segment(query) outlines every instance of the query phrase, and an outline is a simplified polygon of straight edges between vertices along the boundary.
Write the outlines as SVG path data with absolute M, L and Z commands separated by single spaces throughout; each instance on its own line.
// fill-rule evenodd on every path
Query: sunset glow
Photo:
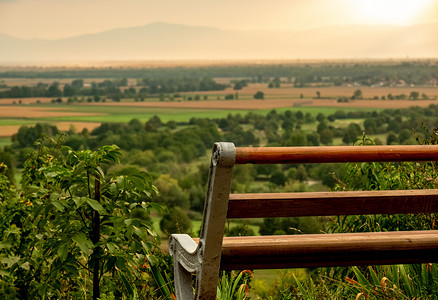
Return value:
M 356 22 L 363 24 L 371 24 L 410 25 L 414 23 L 421 22 L 421 18 L 432 10 L 434 9 L 437 1 L 433 0 L 356 0 L 349 2 L 352 7 L 353 14 L 356 19 Z

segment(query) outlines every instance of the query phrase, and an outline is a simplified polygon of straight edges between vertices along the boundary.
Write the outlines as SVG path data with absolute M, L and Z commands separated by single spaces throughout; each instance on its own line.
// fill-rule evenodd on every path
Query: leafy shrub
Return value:
M 37 141 L 37 151 L 32 153 L 24 164 L 21 186 L 22 190 L 19 198 L 7 182 L 6 176 L 0 175 L 0 187 L 2 220 L 0 224 L 0 234 L 2 238 L 0 250 L 1 275 L 0 290 L 3 298 L 16 297 L 20 299 L 41 298 L 84 298 L 92 294 L 94 299 L 104 296 L 109 292 L 118 299 L 124 294 L 132 298 L 138 296 L 138 287 L 142 287 L 144 279 L 139 269 L 152 255 L 152 250 L 157 248 L 158 240 L 150 225 L 148 217 L 151 210 L 162 210 L 162 206 L 148 201 L 158 192 L 152 184 L 152 178 L 145 172 L 139 171 L 124 175 L 113 176 L 104 172 L 110 164 L 118 162 L 121 155 L 118 146 L 104 146 L 95 151 L 86 150 L 76 151 L 62 145 L 62 136 L 55 139 Z
M 160 229 L 168 235 L 175 233 L 188 233 L 191 229 L 191 220 L 183 210 L 179 207 L 170 208 L 168 213 L 164 214 L 160 222 Z

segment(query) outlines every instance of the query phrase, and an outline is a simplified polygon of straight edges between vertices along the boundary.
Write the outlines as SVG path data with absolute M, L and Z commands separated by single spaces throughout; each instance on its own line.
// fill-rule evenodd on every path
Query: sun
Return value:
M 421 23 L 422 16 L 428 13 L 428 10 L 433 9 L 436 0 L 350 0 L 349 3 L 352 7 L 355 20 L 357 23 L 378 25 L 379 24 L 401 25 L 407 26 L 416 23 Z

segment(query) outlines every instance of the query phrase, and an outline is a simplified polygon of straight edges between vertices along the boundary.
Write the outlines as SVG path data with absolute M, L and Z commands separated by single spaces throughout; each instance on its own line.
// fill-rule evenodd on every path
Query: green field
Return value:
M 0 148 L 2 148 L 6 146 L 8 146 L 12 144 L 11 138 L 9 137 L 0 137 Z
M 107 122 L 128 122 L 133 119 L 136 118 L 143 122 L 145 122 L 156 115 L 164 122 L 172 121 L 181 122 L 187 122 L 192 118 L 225 118 L 229 113 L 245 115 L 250 112 L 265 114 L 273 109 L 256 110 L 256 109 L 237 110 L 223 109 L 200 109 L 178 108 L 157 108 L 124 106 L 109 106 L 101 105 L 97 106 L 93 105 L 72 105 L 60 104 L 56 105 L 50 104 L 40 105 L 34 107 L 56 108 L 64 112 L 75 112 L 95 114 L 101 115 L 79 116 L 47 117 L 38 117 L 26 119 L 16 118 L 11 118 L 0 120 L 0 125 L 13 125 L 30 124 L 38 122 L 96 122 L 100 123 Z M 320 113 L 327 115 L 332 114 L 341 109 L 346 112 L 355 111 L 366 111 L 381 110 L 376 108 L 346 108 L 324 107 L 285 107 L 274 109 L 278 112 L 284 112 L 288 110 L 295 112 L 300 111 L 304 113 L 309 113 L 315 116 Z
M 29 124 L 31 125 L 35 123 L 34 121 L 27 119 L 8 118 L 7 118 L 2 118 L 4 119 L 0 119 L 0 126 L 23 125 Z

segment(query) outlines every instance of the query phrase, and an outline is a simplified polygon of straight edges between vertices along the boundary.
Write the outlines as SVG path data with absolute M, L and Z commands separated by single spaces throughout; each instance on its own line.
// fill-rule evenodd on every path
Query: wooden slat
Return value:
M 438 230 L 425 231 L 361 233 L 303 235 L 242 237 L 227 237 L 223 239 L 223 245 L 221 263 L 221 269 L 262 269 L 281 268 L 338 266 L 355 265 L 417 263 L 438 262 Z
M 245 164 L 249 163 L 258 164 L 277 164 L 318 163 L 358 162 L 378 162 L 401 161 L 438 161 L 438 145 L 414 145 L 406 146 L 391 145 L 389 146 L 329 146 L 307 147 L 240 147 L 236 148 L 236 164 Z
M 315 216 L 354 215 L 365 214 L 395 214 L 418 213 L 431 213 L 438 212 L 438 189 L 432 189 L 430 190 L 403 190 L 381 191 L 359 191 L 325 192 L 287 193 L 232 194 L 230 196 L 228 208 L 227 218 L 253 218 L 286 217 Z

